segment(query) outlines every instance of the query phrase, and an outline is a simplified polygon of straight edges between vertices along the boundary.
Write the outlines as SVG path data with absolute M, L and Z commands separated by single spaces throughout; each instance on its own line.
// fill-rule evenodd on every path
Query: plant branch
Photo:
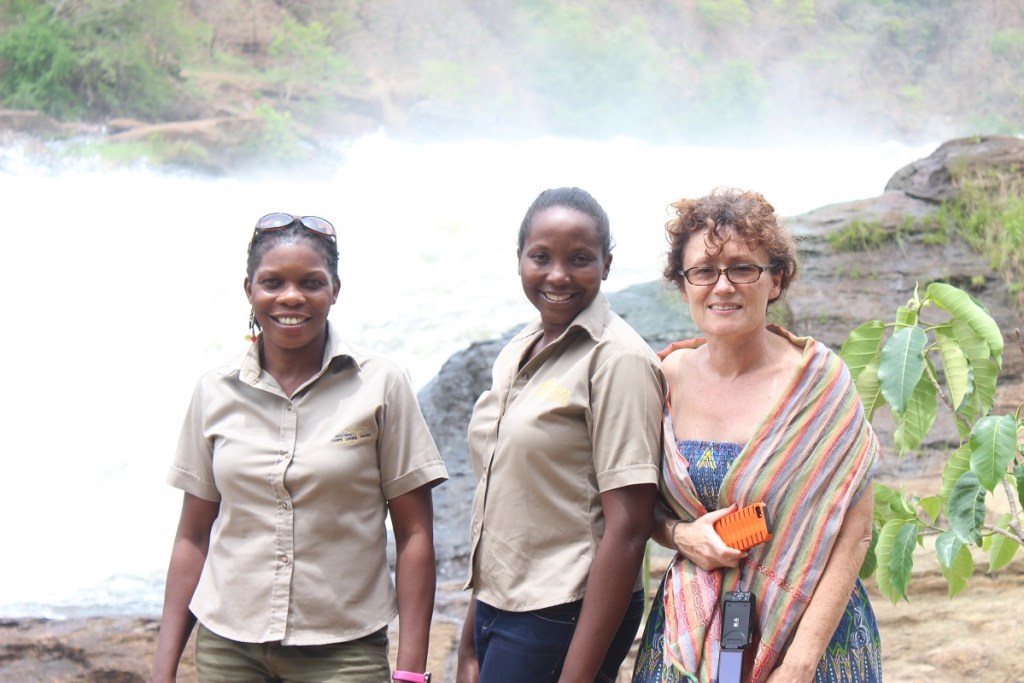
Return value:
M 1002 486 L 1008 502 L 1010 515 L 1010 527 L 1017 535 L 1017 540 L 1024 545 L 1024 530 L 1021 526 L 1017 508 L 1015 492 L 1005 477 L 1001 481 Z
M 1008 530 L 986 524 L 983 527 L 984 530 L 1003 536 L 1018 543 L 1019 544 L 1024 545 L 1024 537 L 1015 534 Z

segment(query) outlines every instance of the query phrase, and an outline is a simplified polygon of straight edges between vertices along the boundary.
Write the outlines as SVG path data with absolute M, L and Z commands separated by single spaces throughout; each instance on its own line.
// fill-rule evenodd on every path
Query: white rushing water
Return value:
M 476 340 L 493 337 L 533 316 L 516 276 L 515 237 L 521 217 L 539 190 L 573 184 L 590 191 L 608 210 L 616 243 L 608 291 L 658 278 L 665 244 L 662 230 L 669 201 L 726 185 L 759 190 L 785 215 L 795 215 L 823 205 L 878 195 L 894 171 L 935 149 L 898 144 L 814 146 L 756 150 L 651 145 L 627 139 L 597 143 L 548 138 L 517 144 L 490 142 L 414 145 L 376 134 L 344 147 L 335 173 L 316 179 L 262 176 L 215 179 L 141 169 L 105 171 L 91 163 L 55 170 L 36 167 L 13 149 L 0 150 L 0 196 L 4 197 L 5 236 L 0 258 L 11 289 L 0 347 L 7 394 L 1 462 L 5 492 L 0 538 L 6 559 L 0 582 L 0 616 L 51 616 L 159 611 L 163 579 L 181 496 L 163 482 L 195 378 L 244 351 L 248 309 L 242 289 L 245 249 L 255 219 L 271 210 L 325 216 L 340 229 L 342 291 L 332 317 L 352 343 L 388 356 L 409 369 L 418 388 L 430 380 L 448 356 Z

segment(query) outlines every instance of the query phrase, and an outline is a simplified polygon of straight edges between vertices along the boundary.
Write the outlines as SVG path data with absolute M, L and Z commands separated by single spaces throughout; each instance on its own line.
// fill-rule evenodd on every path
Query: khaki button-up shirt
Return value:
M 448 476 L 418 406 L 408 376 L 389 361 L 350 350 L 331 325 L 322 369 L 289 399 L 271 376 L 261 370 L 255 344 L 239 365 L 206 374 L 199 382 L 183 426 L 168 482 L 200 498 L 221 503 L 213 528 L 209 552 L 190 607 L 201 623 L 222 636 L 244 642 L 280 641 L 287 645 L 310 645 L 352 640 L 382 628 L 397 614 L 397 603 L 386 554 L 387 501 L 419 487 L 438 484 Z
M 601 294 L 561 336 L 520 369 L 521 362 L 542 333 L 539 321 L 527 326 L 501 352 L 494 365 L 492 386 L 477 402 L 469 428 L 470 450 L 478 482 L 473 505 L 470 574 L 467 584 L 479 600 L 503 610 L 526 611 L 574 601 L 583 596 L 591 565 L 605 528 L 600 492 L 637 484 L 657 484 L 660 463 L 662 415 L 666 385 L 658 359 L 641 337 L 610 309 L 606 298 Z

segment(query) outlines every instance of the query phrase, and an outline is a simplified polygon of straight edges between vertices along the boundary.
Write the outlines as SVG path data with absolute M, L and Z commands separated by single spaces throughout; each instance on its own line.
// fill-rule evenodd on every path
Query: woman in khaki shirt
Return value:
M 651 528 L 659 461 L 664 382 L 657 358 L 640 336 L 612 311 L 600 290 L 612 260 L 608 217 L 591 195 L 576 187 L 542 192 L 528 211 L 520 229 L 518 254 L 523 290 L 541 316 L 510 341 L 494 363 L 492 387 L 478 399 L 469 428 L 469 444 L 478 483 L 474 500 L 469 582 L 473 594 L 460 643 L 458 681 L 462 683 L 540 683 L 560 681 L 613 681 L 634 637 L 644 608 L 639 577 L 643 554 Z
M 196 656 L 199 681 L 388 681 L 389 675 L 387 623 L 400 614 L 396 680 L 423 681 L 435 586 L 431 488 L 448 477 L 420 412 L 408 376 L 389 361 L 350 349 L 327 319 L 339 291 L 337 244 L 333 226 L 321 218 L 275 213 L 259 220 L 250 245 L 244 289 L 252 307 L 253 344 L 240 362 L 201 377 L 187 414 L 168 481 L 185 492 L 168 573 L 164 606 L 152 681 L 173 681 L 182 650 L 198 618 Z M 385 519 L 390 514 L 395 537 L 397 595 L 389 574 Z

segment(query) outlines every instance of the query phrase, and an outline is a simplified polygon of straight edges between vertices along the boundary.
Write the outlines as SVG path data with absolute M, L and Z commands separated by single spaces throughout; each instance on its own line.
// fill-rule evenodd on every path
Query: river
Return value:
M 573 184 L 589 190 L 608 210 L 616 243 L 608 292 L 657 277 L 662 265 L 667 204 L 678 197 L 702 194 L 721 184 L 762 191 L 782 215 L 795 215 L 826 204 L 876 196 L 896 169 L 933 151 L 935 145 L 912 146 L 897 142 L 744 148 L 653 145 L 630 139 L 596 142 L 546 138 L 523 142 L 408 143 L 377 134 L 338 146 L 336 171 L 314 178 L 259 171 L 222 179 L 140 167 L 111 170 L 95 159 L 69 159 L 56 167 L 39 165 L 19 147 L 0 148 L 0 193 L 5 203 L 5 238 L 0 260 L 11 284 L 7 329 L 0 337 L 9 406 L 0 458 L 5 486 L 0 542 L 7 558 L 0 580 L 0 617 L 157 613 L 181 495 L 163 482 L 195 378 L 244 351 L 248 308 L 242 289 L 246 245 L 256 218 L 271 211 L 322 215 L 339 227 L 342 289 L 331 317 L 354 344 L 386 355 L 408 368 L 418 388 L 428 382 L 448 356 L 473 341 L 493 337 L 534 313 L 522 295 L 515 267 L 515 235 L 523 213 L 539 190 Z

